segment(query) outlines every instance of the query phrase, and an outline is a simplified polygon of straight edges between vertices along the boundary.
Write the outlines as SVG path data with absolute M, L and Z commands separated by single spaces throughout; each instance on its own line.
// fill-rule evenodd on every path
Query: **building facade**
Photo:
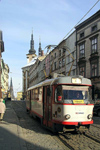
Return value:
M 1 88 L 2 90 L 1 79 L 1 73 L 2 75 L 1 68 L 1 64 L 2 52 L 4 52 L 4 45 L 3 38 L 2 31 L 0 31 L 0 98 L 2 98 L 2 92 Z
M 9 83 L 9 68 L 7 64 L 5 64 L 3 59 L 1 59 L 1 70 L 2 72 L 1 77 L 1 81 L 2 91 L 1 89 L 2 93 L 2 98 L 7 98 L 8 97 Z
M 18 93 L 17 91 L 17 100 L 22 100 L 23 93 L 21 92 L 23 91 L 19 91 Z
M 41 61 L 41 59 L 45 57 L 43 56 L 42 58 L 43 53 L 43 50 L 41 48 L 41 43 L 39 40 L 39 47 L 38 52 L 39 56 L 36 55 L 36 49 L 35 51 L 34 47 L 33 32 L 31 35 L 30 48 L 29 53 L 25 56 L 27 56 L 27 65 L 22 68 L 22 83 L 23 81 L 22 85 L 23 99 L 27 98 L 26 97 L 26 91 L 34 82 L 34 81 L 36 82 L 37 75 L 37 71 L 36 66 L 38 66 L 40 61 Z M 36 65 L 34 65 L 35 63 L 36 61 Z M 34 74 L 33 76 L 33 72 L 34 70 Z
M 75 31 L 68 36 L 67 38 L 62 41 L 50 51 L 48 53 L 43 59 L 36 58 L 36 60 L 29 69 L 28 71 L 29 83 L 29 87 L 30 87 L 48 78 L 52 78 L 54 73 L 59 74 L 66 75 L 64 76 L 75 75 L 81 75 L 92 80 L 92 97 L 93 99 L 98 98 L 100 98 L 100 42 L 100 10 L 93 15 L 89 18 L 82 22 L 82 23 L 75 27 Z M 39 56 L 40 54 L 41 48 L 39 48 Z
M 91 79 L 92 83 L 92 97 L 93 99 L 98 98 L 100 98 L 100 10 L 97 12 L 89 18 L 80 24 L 76 27 L 76 41 L 77 61 L 77 74 L 79 74 L 90 79 Z
M 71 35 L 70 34 L 68 38 L 66 38 L 66 47 L 65 45 L 66 51 L 66 55 L 65 53 L 66 57 L 66 76 L 72 75 L 76 75 L 76 31 L 74 31 Z

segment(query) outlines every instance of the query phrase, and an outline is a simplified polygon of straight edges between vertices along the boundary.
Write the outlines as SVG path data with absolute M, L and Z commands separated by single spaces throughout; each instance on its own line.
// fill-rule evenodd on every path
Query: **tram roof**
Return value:
M 44 81 L 37 84 L 27 89 L 29 90 L 39 87 L 48 85 L 61 84 L 67 84 L 78 85 L 82 85 L 91 86 L 91 80 L 83 77 L 84 76 L 64 76 L 66 77 L 61 77 L 55 78 L 44 80 Z M 72 79 L 77 79 L 75 80 L 80 79 L 81 83 L 77 83 L 79 82 L 75 83 L 75 81 L 73 84 Z

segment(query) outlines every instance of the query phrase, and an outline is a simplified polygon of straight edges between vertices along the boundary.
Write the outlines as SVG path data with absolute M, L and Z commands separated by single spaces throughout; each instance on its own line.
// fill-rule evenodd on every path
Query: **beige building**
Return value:
M 23 93 L 21 92 L 23 91 L 19 91 L 18 93 L 17 91 L 17 100 L 22 100 Z
M 55 73 L 59 74 L 66 75 L 66 55 L 65 54 L 66 50 L 64 46 L 65 46 L 66 42 L 64 39 L 63 41 L 58 44 L 50 53 L 49 56 L 50 54 L 50 72 L 51 74 Z
M 34 64 L 32 64 L 29 70 L 29 87 L 30 87 L 44 80 L 45 78 L 44 72 L 43 71 L 44 61 L 43 61 L 45 58 L 45 56 L 39 56 L 39 58 L 38 56 L 34 62 Z
M 0 99 L 2 97 L 2 93 L 1 88 L 2 90 L 1 79 L 1 72 L 2 74 L 1 69 L 1 64 L 2 52 L 4 52 L 4 45 L 3 38 L 2 31 L 0 31 Z
M 100 10 L 97 12 L 89 18 L 80 24 L 76 27 L 76 42 L 77 60 L 77 74 L 83 75 L 83 76 L 91 79 L 93 85 L 92 87 L 93 91 L 92 96 L 93 99 L 97 97 L 98 98 L 100 98 Z
M 76 75 L 76 31 L 73 32 L 73 33 L 66 38 L 66 55 L 65 53 L 66 57 L 66 76 L 71 75 Z
M 9 84 L 9 68 L 7 64 L 5 64 L 3 59 L 1 59 L 1 71 L 2 69 L 1 79 L 2 93 L 2 97 L 5 98 L 7 98 L 8 90 L 9 86 L 8 82 Z

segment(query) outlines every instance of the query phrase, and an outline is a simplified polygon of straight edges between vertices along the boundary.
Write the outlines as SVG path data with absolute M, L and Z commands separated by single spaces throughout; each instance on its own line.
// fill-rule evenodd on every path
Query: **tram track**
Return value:
M 92 149 L 97 150 L 99 150 L 100 148 L 100 134 L 98 133 L 99 129 L 99 126 L 95 124 L 93 125 L 91 125 L 90 129 L 87 133 L 83 134 L 80 134 L 76 132 L 71 132 L 73 131 L 68 132 L 67 130 L 64 130 L 64 132 L 60 132 L 59 134 L 55 136 L 56 135 L 51 135 L 56 138 L 53 139 L 59 139 L 56 141 L 60 141 L 63 145 L 64 144 L 66 148 L 67 146 L 69 150 L 85 150 L 89 149 L 94 150 Z M 15 112 L 16 112 L 18 117 L 20 121 L 20 124 L 22 127 L 27 129 L 28 123 L 32 121 L 30 121 L 26 120 L 29 118 L 29 115 L 24 115 L 26 114 L 25 107 L 25 102 L 18 102 L 16 101 L 12 103 L 13 107 L 13 108 Z M 31 122 L 33 123 L 33 121 Z
M 100 125 L 96 125 L 92 124 L 91 126 L 95 127 L 99 129 L 100 129 Z
M 80 134 L 73 132 L 69 133 L 67 132 L 63 132 L 65 133 L 60 133 L 59 132 L 58 137 L 69 149 L 74 150 L 79 150 L 88 149 L 92 149 L 96 150 L 94 149 L 99 149 L 100 147 L 100 139 L 99 139 L 96 137 L 91 135 L 90 133 Z
M 89 138 L 98 143 L 100 143 L 100 138 L 98 139 L 99 138 L 93 135 L 92 136 L 90 131 L 90 133 L 88 132 L 83 135 Z

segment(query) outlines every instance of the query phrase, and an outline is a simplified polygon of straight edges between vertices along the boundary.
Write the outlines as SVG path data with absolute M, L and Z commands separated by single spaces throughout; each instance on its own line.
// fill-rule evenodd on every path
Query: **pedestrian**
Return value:
M 0 102 L 0 121 L 4 120 L 3 119 L 3 118 L 6 108 L 5 104 L 3 103 L 3 99 L 1 97 Z

